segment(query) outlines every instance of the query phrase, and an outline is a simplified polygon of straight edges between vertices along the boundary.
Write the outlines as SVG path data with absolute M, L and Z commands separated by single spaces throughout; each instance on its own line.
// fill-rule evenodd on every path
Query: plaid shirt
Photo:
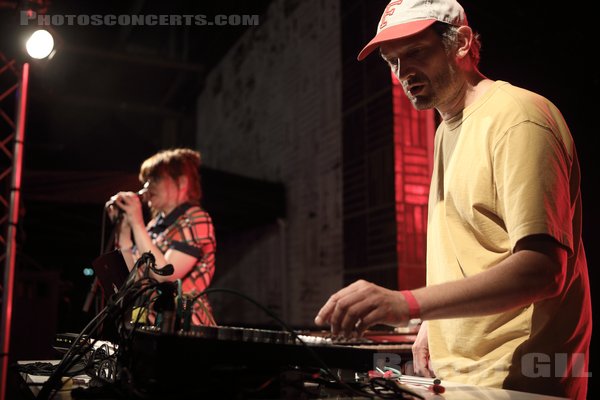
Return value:
M 214 274 L 216 244 L 213 225 L 209 214 L 199 207 L 184 202 L 165 217 L 160 216 L 150 221 L 147 228 L 154 244 L 164 253 L 171 248 L 197 258 L 197 262 L 191 270 L 182 280 L 182 290 L 184 295 L 189 298 L 198 294 L 208 287 Z M 192 322 L 197 325 L 213 325 L 212 311 L 207 299 L 203 296 L 201 304 L 195 304 Z

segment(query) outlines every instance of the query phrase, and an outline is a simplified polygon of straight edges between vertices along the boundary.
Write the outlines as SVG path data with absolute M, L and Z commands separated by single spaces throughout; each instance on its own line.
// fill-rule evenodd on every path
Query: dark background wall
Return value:
M 221 236 L 219 250 L 227 259 L 221 258 L 214 284 L 238 287 L 258 300 L 274 306 L 274 300 L 282 305 L 275 308 L 289 323 L 299 326 L 311 326 L 316 312 L 329 294 L 341 286 L 344 261 L 342 246 L 342 186 L 341 126 L 340 19 L 339 0 L 311 0 L 298 2 L 273 1 L 265 16 L 265 24 L 244 34 L 206 77 L 206 88 L 198 97 L 196 146 L 206 150 L 204 162 L 213 168 L 268 181 L 281 182 L 285 188 L 285 215 L 275 221 L 268 221 L 249 232 L 240 231 Z M 246 324 L 267 323 L 269 318 L 254 307 L 221 296 L 215 302 L 216 313 L 222 315 L 222 320 Z M 241 193 L 237 207 L 250 214 L 255 212 Z M 248 246 L 248 237 L 253 237 L 252 245 Z

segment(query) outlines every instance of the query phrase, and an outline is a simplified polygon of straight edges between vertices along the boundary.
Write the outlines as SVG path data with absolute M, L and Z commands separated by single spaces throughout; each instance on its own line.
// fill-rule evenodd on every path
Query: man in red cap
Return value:
M 416 373 L 452 381 L 581 399 L 586 398 L 588 357 L 592 326 L 590 293 L 586 260 L 581 235 L 580 172 L 573 139 L 560 112 L 551 102 L 539 95 L 504 82 L 487 79 L 478 69 L 480 41 L 469 25 L 463 9 L 455 0 L 396 0 L 389 3 L 383 13 L 375 36 L 358 55 L 360 61 L 377 48 L 417 110 L 436 108 L 442 119 L 435 136 L 434 164 L 428 209 L 427 286 L 411 291 L 394 291 L 360 280 L 331 295 L 314 320 L 319 325 L 330 324 L 333 335 L 358 335 L 374 324 L 405 325 L 412 317 L 424 320 L 413 348 L 413 359 Z

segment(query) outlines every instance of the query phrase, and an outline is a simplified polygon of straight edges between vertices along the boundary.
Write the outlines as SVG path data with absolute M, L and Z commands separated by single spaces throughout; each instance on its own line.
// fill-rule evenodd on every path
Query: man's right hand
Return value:
M 405 298 L 397 291 L 390 290 L 363 280 L 359 280 L 333 294 L 321 309 L 315 319 L 315 324 L 319 326 L 330 324 L 332 335 L 336 336 L 351 337 L 355 335 L 361 336 L 367 328 L 378 323 L 396 326 L 406 326 L 409 321 L 409 309 Z

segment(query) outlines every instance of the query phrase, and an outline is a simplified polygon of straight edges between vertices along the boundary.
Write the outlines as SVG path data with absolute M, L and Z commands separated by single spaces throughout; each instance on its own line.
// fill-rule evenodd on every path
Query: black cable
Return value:
M 89 330 L 89 335 L 86 335 L 86 341 L 82 346 L 78 347 L 79 339 L 77 339 L 69 350 L 69 351 L 61 361 L 60 366 L 51 377 L 55 381 L 48 385 L 50 392 L 56 385 L 56 381 L 62 377 L 71 374 L 77 374 L 85 371 L 87 361 L 80 370 L 67 374 L 67 372 L 83 358 L 85 358 L 91 350 L 93 350 L 95 345 L 98 340 L 97 338 L 90 341 L 87 340 L 102 324 L 107 317 L 111 316 L 110 309 L 106 306 L 97 317 L 99 317 L 93 326 L 92 327 L 92 322 L 97 319 L 95 317 L 82 332 L 79 337 L 87 330 Z M 41 390 L 38 398 L 44 399 Z M 64 382 L 59 385 L 57 389 L 58 391 L 64 384 Z M 54 394 L 48 398 L 51 398 L 58 392 L 54 392 Z
M 128 340 L 123 321 L 119 326 L 121 339 L 117 348 L 114 354 L 103 359 L 98 360 L 94 370 L 101 372 L 91 375 L 94 379 L 90 381 L 90 385 L 87 389 L 79 388 L 72 395 L 73 398 L 89 398 L 89 396 L 101 396 L 114 395 L 118 398 L 129 399 L 128 393 L 123 390 L 115 384 L 117 374 L 124 371 L 118 371 L 118 360 L 126 347 L 123 343 Z M 126 312 L 146 293 L 155 290 L 158 282 L 151 278 L 143 278 L 142 280 L 136 281 L 128 286 L 126 290 L 121 290 L 118 292 L 121 296 L 113 301 L 114 304 L 123 303 L 119 313 L 113 317 L 120 317 L 121 321 Z M 108 376 L 103 376 L 102 372 L 104 368 L 108 369 Z M 130 338 L 133 334 L 134 329 L 131 329 Z M 145 286 L 147 282 L 151 282 L 149 286 Z M 139 319 L 139 313 L 135 325 Z M 127 303 L 124 299 L 127 298 Z
M 72 354 L 77 354 L 76 350 L 80 344 L 80 340 L 85 336 L 87 341 L 86 331 L 98 321 L 103 321 L 106 317 L 105 312 L 107 308 L 106 306 L 101 312 L 90 321 L 77 337 L 65 355 L 57 366 L 54 372 L 44 384 L 37 397 L 37 399 L 45 400 L 50 398 L 51 392 L 62 376 L 64 376 L 64 372 L 71 366 L 72 360 L 71 361 Z
M 221 292 L 226 293 L 233 294 L 240 297 L 253 304 L 263 311 L 283 327 L 285 331 L 291 334 L 293 338 L 301 343 L 306 348 L 309 353 L 321 367 L 332 379 L 351 393 L 371 398 L 375 397 L 372 394 L 361 391 L 354 388 L 333 373 L 327 364 L 319 357 L 317 353 L 300 338 L 296 332 L 292 329 L 281 319 L 269 309 L 252 298 L 236 290 L 225 288 L 207 288 L 199 294 L 194 297 L 191 303 L 193 305 L 201 296 L 212 293 L 217 293 Z
M 83 329 L 67 352 L 49 375 L 48 379 L 42 386 L 37 398 L 43 400 L 50 399 L 53 390 L 58 383 L 61 377 L 66 375 L 66 372 L 92 349 L 98 338 L 89 343 L 88 338 L 101 327 L 106 318 L 112 316 L 116 317 L 125 314 L 127 308 L 124 302 L 125 296 L 135 288 L 135 275 L 141 263 L 151 264 L 148 266 L 153 269 L 154 256 L 149 252 L 143 254 L 136 262 L 130 274 L 133 278 L 130 285 L 130 279 L 128 278 L 118 292 L 123 294 L 120 297 L 116 296 L 103 308 L 97 314 Z M 101 228 L 100 255 L 109 250 L 105 248 L 105 241 L 107 222 L 107 211 L 103 209 Z M 114 222 L 115 225 L 111 234 L 111 241 L 116 242 L 118 238 L 118 230 L 119 216 Z M 149 288 L 144 288 L 135 292 L 131 304 Z M 86 337 L 84 345 L 80 346 L 82 337 Z M 96 276 L 93 285 L 99 285 Z M 115 314 L 115 310 L 119 310 L 119 306 L 121 312 Z M 153 290 L 154 284 L 149 286 Z M 89 331 L 89 335 L 85 333 Z
M 84 371 L 88 375 L 94 380 L 100 380 L 104 383 L 114 383 L 116 379 L 116 359 L 115 354 L 117 353 L 110 355 L 111 351 L 109 347 L 105 342 L 100 346 L 92 351 L 87 361 Z
M 87 324 L 78 336 L 57 367 L 54 372 L 44 384 L 37 397 L 37 399 L 45 400 L 50 399 L 51 392 L 57 384 L 60 379 L 70 367 L 85 355 L 94 345 L 98 339 L 95 339 L 91 342 L 87 341 L 83 342 L 88 346 L 78 347 L 83 336 L 89 337 L 103 323 L 105 319 L 112 316 L 115 317 L 127 311 L 127 306 L 134 303 L 138 296 L 142 294 L 149 289 L 153 290 L 152 286 L 140 289 L 138 289 L 134 296 L 125 305 L 124 301 L 130 290 L 142 285 L 137 282 L 130 283 L 126 281 L 116 294 L 112 297 L 110 302 Z M 116 315 L 111 315 L 120 308 L 121 312 L 117 312 Z M 136 269 L 134 265 L 133 271 Z M 89 330 L 89 334 L 85 333 Z M 138 261 L 142 260 L 141 257 Z
M 122 293 L 120 298 L 117 296 L 111 303 L 112 308 L 108 306 L 101 312 L 104 313 L 104 318 L 100 319 L 94 328 L 90 330 L 90 334 L 94 332 L 98 327 L 106 318 L 111 316 L 111 312 L 118 307 L 119 303 L 123 302 L 125 298 L 128 294 L 129 290 L 134 289 L 137 283 L 137 281 L 127 289 L 129 289 L 118 293 Z M 128 306 L 134 304 L 137 298 L 149 290 L 153 290 L 153 287 L 143 287 L 138 289 L 134 296 L 132 296 L 127 304 L 123 303 L 122 307 L 117 315 L 112 315 L 114 317 L 124 314 L 128 310 Z M 77 362 L 80 358 L 85 356 L 91 347 L 92 348 L 99 339 L 94 339 L 94 341 L 90 343 L 78 353 L 74 353 L 73 359 L 65 363 L 67 369 L 73 364 Z M 65 374 L 61 371 L 59 374 L 57 370 L 58 379 Z M 56 384 L 55 382 L 52 386 Z
M 52 374 L 56 368 L 56 365 L 49 362 L 37 362 L 33 362 L 25 364 L 15 364 L 15 367 L 19 373 L 20 372 L 32 375 L 48 376 Z
M 136 330 L 136 328 L 140 323 L 141 316 L 144 311 L 142 311 L 137 313 L 136 319 L 133 324 L 128 336 L 123 326 L 123 333 L 121 339 L 121 344 L 126 346 L 127 348 L 131 347 Z M 152 282 L 149 286 L 139 289 L 136 295 L 136 300 L 142 296 L 147 292 L 154 291 L 158 285 L 158 282 L 151 278 L 144 279 Z M 145 302 L 140 305 L 141 310 L 150 310 L 150 303 L 153 299 L 149 295 Z M 120 353 L 123 346 L 119 346 Z

